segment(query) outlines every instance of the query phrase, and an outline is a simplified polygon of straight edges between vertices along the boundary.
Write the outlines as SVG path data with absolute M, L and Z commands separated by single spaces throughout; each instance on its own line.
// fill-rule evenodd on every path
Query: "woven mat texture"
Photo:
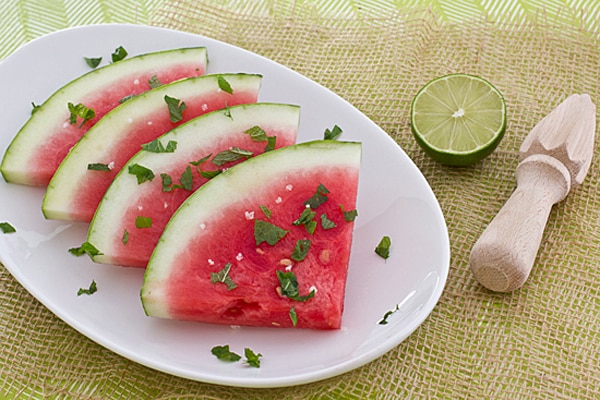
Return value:
M 359 369 L 331 379 L 298 387 L 262 390 L 221 387 L 178 378 L 137 365 L 88 340 L 55 317 L 22 288 L 4 268 L 0 266 L 0 397 L 105 399 L 114 398 L 190 399 L 394 399 L 398 398 L 507 399 L 600 399 L 600 158 L 598 141 L 592 165 L 585 183 L 552 209 L 533 272 L 524 288 L 508 294 L 496 294 L 479 286 L 467 268 L 471 246 L 513 191 L 519 146 L 529 131 L 543 117 L 571 93 L 587 93 L 600 105 L 600 33 L 543 17 L 533 21 L 500 24 L 478 17 L 462 23 L 444 21 L 431 9 L 415 8 L 403 13 L 393 10 L 380 17 L 364 15 L 360 18 L 324 17 L 304 2 L 285 2 L 287 8 L 275 10 L 277 2 L 230 2 L 189 0 L 171 1 L 158 9 L 151 22 L 155 25 L 202 34 L 245 48 L 290 67 L 346 98 L 390 134 L 420 168 L 439 199 L 449 230 L 452 258 L 447 285 L 437 307 L 417 331 L 389 353 Z M 483 161 L 467 168 L 448 168 L 432 161 L 417 147 L 409 128 L 410 101 L 421 86 L 435 77 L 452 72 L 474 73 L 490 80 L 505 96 L 508 112 L 507 133 L 496 151 Z M 382 174 L 394 174 L 382 165 Z

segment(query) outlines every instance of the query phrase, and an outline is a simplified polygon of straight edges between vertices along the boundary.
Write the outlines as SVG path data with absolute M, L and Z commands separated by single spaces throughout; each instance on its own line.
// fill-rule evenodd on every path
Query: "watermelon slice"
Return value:
M 169 222 L 154 251 L 146 269 L 141 297 L 146 314 L 150 316 L 221 324 L 329 329 L 340 328 L 353 227 L 351 210 L 355 210 L 358 185 L 361 144 L 352 142 L 316 141 L 287 147 L 258 156 L 233 167 L 205 184 L 184 202 Z
M 42 206 L 43 215 L 49 219 L 90 222 L 104 194 L 118 172 L 129 159 L 140 150 L 142 144 L 150 142 L 178 125 L 203 114 L 230 106 L 256 102 L 262 78 L 259 74 L 222 74 L 189 78 L 156 88 L 130 99 L 104 116 L 72 149 L 60 165 L 48 186 Z M 174 122 L 166 99 L 173 99 L 177 106 L 185 105 L 180 121 Z M 105 171 L 93 170 L 91 164 L 98 168 L 109 168 Z M 226 90 L 220 88 L 227 86 Z
M 229 108 L 227 112 L 215 111 L 192 120 L 172 130 L 153 143 L 166 149 L 169 143 L 176 144 L 174 152 L 156 152 L 145 150 L 138 152 L 118 174 L 106 193 L 95 214 L 90 226 L 87 241 L 94 244 L 103 254 L 93 258 L 96 262 L 135 267 L 145 267 L 160 236 L 170 217 L 189 195 L 209 180 L 209 176 L 202 176 L 199 169 L 205 173 L 228 168 L 246 159 L 246 155 L 238 157 L 231 149 L 236 148 L 255 155 L 262 154 L 269 145 L 267 137 L 275 137 L 274 149 L 294 144 L 298 128 L 300 110 L 298 106 L 270 103 L 256 103 L 248 105 L 241 105 Z M 129 167 L 140 165 L 154 172 L 156 179 L 139 184 L 135 176 L 129 173 Z M 150 217 L 151 226 L 147 228 L 135 227 L 139 217 Z M 196 162 L 208 156 L 207 160 L 199 164 Z
M 207 50 L 203 47 L 170 50 L 146 54 L 124 59 L 89 72 L 65 85 L 48 98 L 31 116 L 15 137 L 6 152 L 0 167 L 0 171 L 7 182 L 38 186 L 46 186 L 59 165 L 70 149 L 83 135 L 108 112 L 119 105 L 121 99 L 147 91 L 151 89 L 151 82 L 169 83 L 183 78 L 204 75 L 207 62 Z M 80 118 L 70 124 L 69 102 L 74 106 L 81 104 L 94 111 L 95 117 L 85 121 Z

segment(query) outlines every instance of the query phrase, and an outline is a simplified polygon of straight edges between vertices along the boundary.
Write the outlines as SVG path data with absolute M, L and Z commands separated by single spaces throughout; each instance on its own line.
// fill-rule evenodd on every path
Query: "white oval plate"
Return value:
M 307 383 L 347 372 L 381 356 L 407 338 L 429 315 L 443 291 L 449 268 L 449 240 L 444 218 L 434 194 L 416 166 L 387 134 L 350 104 L 323 87 L 283 66 L 237 47 L 196 35 L 158 28 L 130 25 L 96 25 L 63 30 L 32 41 L 0 64 L 0 111 L 0 150 L 3 154 L 14 135 L 30 115 L 32 102 L 40 104 L 59 87 L 89 70 L 82 57 L 103 57 L 102 66 L 120 44 L 132 55 L 164 49 L 200 45 L 207 46 L 210 62 L 207 73 L 226 72 L 260 73 L 265 77 L 259 100 L 299 104 L 301 108 L 300 141 L 322 138 L 324 130 L 338 124 L 344 131 L 341 139 L 364 142 L 355 231 L 348 277 L 342 330 L 319 331 L 268 328 L 232 327 L 156 319 L 145 316 L 138 296 L 143 277 L 143 270 L 95 264 L 85 257 L 77 258 L 67 253 L 69 248 L 79 246 L 86 238 L 87 224 L 47 221 L 41 215 L 41 202 L 45 190 L 0 182 L 0 222 L 7 221 L 16 228 L 17 233 L 0 235 L 0 260 L 25 288 L 56 315 L 81 333 L 116 353 L 144 365 L 174 375 L 211 383 L 247 387 L 276 387 Z M 212 346 L 229 344 L 232 350 L 242 354 L 245 346 L 263 355 L 260 368 L 218 361 L 210 352 Z M 383 235 L 390 235 L 392 242 L 391 256 L 386 262 L 373 252 Z M 99 290 L 93 295 L 76 296 L 78 289 L 88 287 L 94 279 Z M 386 326 L 378 323 L 386 312 L 398 308 L 390 317 Z

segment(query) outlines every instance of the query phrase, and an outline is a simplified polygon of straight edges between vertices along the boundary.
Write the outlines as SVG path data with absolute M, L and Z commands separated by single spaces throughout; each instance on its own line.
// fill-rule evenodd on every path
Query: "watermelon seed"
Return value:
M 275 201 L 276 204 L 280 204 L 282 202 L 282 198 L 281 197 L 277 197 Z
M 279 263 L 284 266 L 290 266 L 292 265 L 292 261 L 290 259 L 286 258 L 282 259 L 281 259 Z
M 265 251 L 259 248 L 256 248 L 256 252 L 259 254 L 263 255 L 266 254 Z
M 253 220 L 254 218 L 254 211 L 245 211 L 245 216 L 246 220 Z
M 286 185 L 285 189 L 288 191 L 292 191 L 293 189 L 293 185 L 291 184 L 287 184 L 289 185 Z
M 138 85 L 140 83 L 139 79 L 135 79 L 133 82 L 133 84 Z
M 328 249 L 322 250 L 319 256 L 319 260 L 324 264 L 328 264 L 330 261 L 330 250 Z
M 212 266 L 215 265 L 215 262 L 211 259 L 206 260 L 208 261 L 208 264 Z
M 202 223 L 201 222 L 200 227 L 203 231 L 206 227 L 206 224 Z
M 294 327 L 296 326 L 298 321 L 297 317 L 297 313 L 296 312 L 295 307 L 291 307 L 289 311 L 289 315 L 291 320 Z
M 244 258 L 242 253 L 238 253 L 237 257 L 236 255 L 236 260 L 239 261 L 240 261 Z

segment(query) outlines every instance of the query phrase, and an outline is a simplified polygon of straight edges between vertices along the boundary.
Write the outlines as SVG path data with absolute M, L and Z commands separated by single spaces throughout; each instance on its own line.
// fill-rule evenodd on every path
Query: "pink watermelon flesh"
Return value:
M 137 95 L 151 89 L 148 81 L 155 75 L 162 84 L 167 84 L 188 77 L 201 76 L 206 72 L 203 64 L 195 63 L 187 65 L 183 64 L 176 67 L 169 67 L 167 70 L 129 76 L 102 91 L 96 92 L 88 97 L 80 100 L 85 106 L 94 110 L 95 114 L 94 118 L 86 122 L 80 127 L 81 120 L 72 125 L 68 123 L 69 115 L 67 104 L 65 104 L 65 122 L 62 126 L 54 128 L 56 133 L 51 135 L 47 140 L 39 145 L 38 151 L 32 155 L 28 165 L 31 165 L 31 174 L 35 180 L 30 184 L 41 186 L 47 185 L 58 167 L 73 145 L 94 125 L 108 112 L 121 104 L 119 100 L 131 95 Z
M 195 117 L 230 106 L 241 104 L 256 103 L 258 96 L 258 91 L 251 91 L 237 90 L 232 94 L 219 90 L 208 96 L 203 96 L 196 98 L 185 99 L 186 107 L 183 113 L 183 118 L 180 122 L 174 123 L 170 121 L 169 112 L 166 106 L 160 111 L 148 116 L 152 123 L 148 125 L 148 120 L 134 122 L 126 134 L 121 135 L 121 141 L 114 144 L 112 154 L 103 162 L 115 164 L 111 171 L 90 171 L 84 184 L 80 185 L 76 194 L 72 199 L 70 207 L 72 220 L 86 222 L 90 222 L 104 194 L 116 175 L 129 159 L 139 151 L 141 145 L 152 141 L 175 127 L 184 123 Z M 89 160 L 94 163 L 100 160 Z
M 171 216 L 190 194 L 209 180 L 194 171 L 196 167 L 192 167 L 194 172 L 193 189 L 189 191 L 179 188 L 169 192 L 163 192 L 161 179 L 156 178 L 151 182 L 146 182 L 139 187 L 143 194 L 136 202 L 129 207 L 123 218 L 123 224 L 114 235 L 114 246 L 115 252 L 111 257 L 111 263 L 117 265 L 145 268 L 157 242 Z M 240 137 L 230 141 L 222 141 L 216 144 L 211 148 L 206 147 L 196 154 L 189 160 L 181 160 L 178 164 L 172 165 L 172 169 L 163 171 L 155 171 L 156 174 L 167 173 L 173 178 L 173 183 L 178 184 L 177 180 L 189 165 L 189 161 L 196 161 L 212 153 L 213 155 L 236 146 L 257 155 L 264 152 L 265 143 L 252 141 L 249 135 L 240 131 Z M 286 131 L 276 130 L 263 125 L 261 127 L 268 136 L 277 136 L 276 148 L 287 146 L 295 144 L 296 131 Z M 210 171 L 229 168 L 243 161 L 238 160 L 218 166 L 209 161 L 202 163 L 201 167 L 202 171 Z M 135 221 L 138 216 L 151 217 L 153 225 L 149 228 L 136 228 Z M 127 230 L 129 239 L 123 244 L 122 235 Z
M 211 239 L 199 241 L 190 240 L 186 252 L 173 262 L 177 267 L 166 284 L 170 318 L 220 324 L 285 327 L 293 327 L 289 312 L 294 307 L 298 318 L 296 328 L 337 329 L 341 326 L 348 264 L 354 223 L 345 221 L 340 206 L 347 210 L 355 210 L 358 182 L 358 169 L 334 168 L 325 170 L 296 172 L 283 181 L 274 181 L 268 189 L 260 191 L 260 200 L 231 206 L 213 221 L 205 221 L 206 225 L 218 222 L 220 229 Z M 315 297 L 305 302 L 296 301 L 280 296 L 276 288 L 280 286 L 275 270 L 284 270 L 296 243 L 299 239 L 309 239 L 311 244 L 308 256 L 300 262 L 293 261 L 292 271 L 297 277 L 300 295 L 307 295 L 315 287 Z M 329 190 L 328 201 L 316 208 L 318 226 L 311 236 L 303 226 L 294 226 L 290 223 L 297 219 L 305 207 L 304 202 L 314 194 L 320 182 Z M 262 219 L 290 231 L 274 247 L 264 242 L 257 246 L 254 235 L 254 219 Z M 219 272 L 227 263 L 233 263 L 229 275 L 238 287 L 229 291 L 224 283 L 211 284 L 211 272 Z M 320 217 L 323 212 L 337 225 L 334 229 L 322 229 Z M 259 205 L 267 206 L 272 212 L 271 219 L 267 219 Z

